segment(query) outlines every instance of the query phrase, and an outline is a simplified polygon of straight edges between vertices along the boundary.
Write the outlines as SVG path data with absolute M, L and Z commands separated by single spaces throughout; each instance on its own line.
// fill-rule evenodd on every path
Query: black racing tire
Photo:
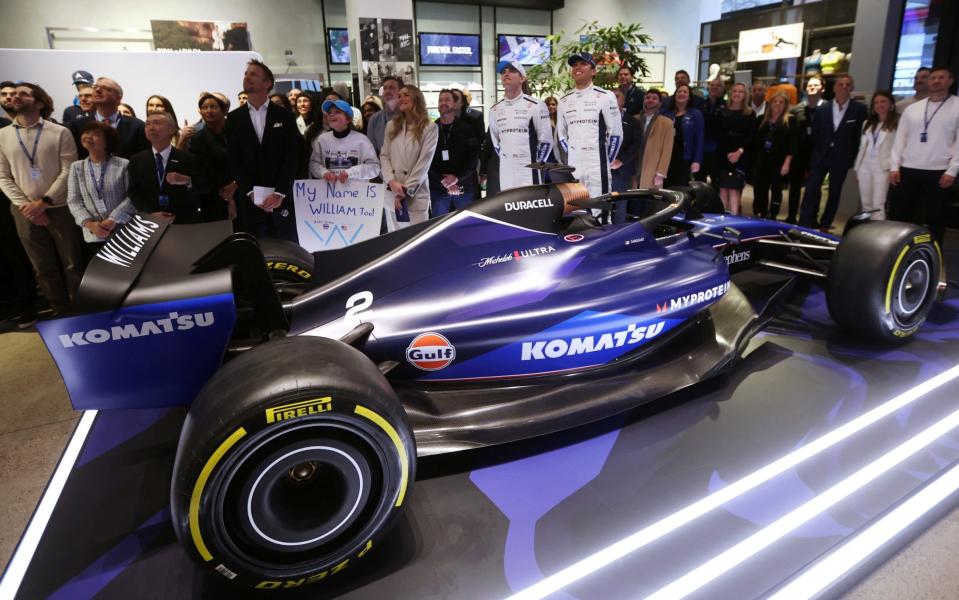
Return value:
M 359 351 L 338 341 L 312 337 L 293 337 L 267 343 L 244 353 L 221 368 L 204 387 L 189 412 L 180 437 L 171 485 L 171 506 L 174 525 L 179 542 L 195 562 L 243 587 L 259 589 L 299 588 L 311 584 L 320 585 L 363 558 L 383 541 L 402 509 L 415 478 L 416 453 L 413 433 L 399 399 L 377 367 Z
M 271 275 L 274 281 L 309 284 L 315 273 L 315 256 L 297 244 L 287 240 L 277 239 L 260 239 L 259 244 Z
M 873 341 L 892 341 L 907 338 L 914 334 L 925 320 L 937 297 L 942 267 L 942 254 L 927 228 L 894 221 L 876 221 L 863 224 L 850 231 L 840 244 L 831 261 L 826 288 L 829 312 L 836 323 L 846 331 Z

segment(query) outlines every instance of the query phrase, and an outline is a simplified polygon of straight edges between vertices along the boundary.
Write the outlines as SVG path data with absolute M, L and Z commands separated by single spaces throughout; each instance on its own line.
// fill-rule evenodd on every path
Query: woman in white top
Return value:
M 870 115 L 864 123 L 859 152 L 854 165 L 857 174 L 863 211 L 871 213 L 870 220 L 884 220 L 886 216 L 885 206 L 889 187 L 890 157 L 896 134 L 899 118 L 893 97 L 888 91 L 877 91 L 872 98 Z
M 81 145 L 90 153 L 87 158 L 73 162 L 69 173 L 67 205 L 77 224 L 83 228 L 84 239 L 95 252 L 109 236 L 117 224 L 127 223 L 135 211 L 128 195 L 128 160 L 115 155 L 121 146 L 117 131 L 111 125 L 92 120 L 83 127 L 80 137 Z
M 321 107 L 332 130 L 320 134 L 313 142 L 310 163 L 310 176 L 332 182 L 336 181 L 345 182 L 349 179 L 371 180 L 380 174 L 380 166 L 373 145 L 365 135 L 354 130 L 352 123 L 353 114 L 352 107 L 344 100 L 326 100 Z
M 407 212 L 409 223 L 414 224 L 427 220 L 430 203 L 428 172 L 438 140 L 438 126 L 429 119 L 423 94 L 416 86 L 406 85 L 399 92 L 397 114 L 387 125 L 380 157 L 383 177 L 389 188 L 386 206 L 388 228 L 392 231 L 397 227 L 397 220 L 405 220 Z

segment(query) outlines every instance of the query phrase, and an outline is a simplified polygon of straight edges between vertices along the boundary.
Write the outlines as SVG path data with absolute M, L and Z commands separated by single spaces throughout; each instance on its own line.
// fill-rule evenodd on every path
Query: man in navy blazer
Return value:
M 834 99 L 822 105 L 813 114 L 812 120 L 810 174 L 805 184 L 805 192 L 802 203 L 799 224 L 808 227 L 815 227 L 820 205 L 822 183 L 829 175 L 829 189 L 827 203 L 818 224 L 823 231 L 829 231 L 837 210 L 844 181 L 858 153 L 863 123 L 867 115 L 866 105 L 849 98 L 855 85 L 851 75 L 840 75 L 833 84 Z
M 247 103 L 230 112 L 226 122 L 226 133 L 231 172 L 237 186 L 235 197 L 237 209 L 237 228 L 258 237 L 284 238 L 297 243 L 296 220 L 293 202 L 293 185 L 298 165 L 298 156 L 302 142 L 293 113 L 267 100 L 268 94 L 274 83 L 274 76 L 270 69 L 260 61 L 250 60 L 243 78 L 243 89 L 248 96 Z M 254 203 L 254 187 L 265 188 L 260 190 L 262 203 Z
M 128 159 L 138 152 L 149 149 L 150 145 L 144 134 L 144 122 L 134 117 L 126 117 L 119 114 L 117 110 L 123 96 L 123 89 L 117 82 L 105 77 L 99 77 L 93 87 L 94 93 L 93 100 L 96 110 L 93 115 L 76 119 L 68 124 L 75 141 L 80 159 L 87 157 L 88 153 L 80 142 L 80 135 L 84 127 L 90 120 L 107 121 L 116 129 L 119 135 L 121 144 L 120 156 Z
M 175 218 L 176 224 L 202 223 L 201 207 L 204 200 L 209 193 L 208 178 L 202 163 L 193 155 L 172 146 L 172 139 L 177 130 L 177 126 L 172 116 L 163 112 L 148 115 L 145 130 L 151 148 L 131 156 L 129 164 L 129 196 L 134 207 L 139 211 Z

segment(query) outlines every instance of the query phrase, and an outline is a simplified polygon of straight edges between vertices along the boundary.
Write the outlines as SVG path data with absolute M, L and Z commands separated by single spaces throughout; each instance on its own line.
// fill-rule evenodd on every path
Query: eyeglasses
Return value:
M 112 92 L 116 92 L 118 90 L 112 86 L 97 84 L 92 87 L 95 91 L 99 90 L 103 90 Z

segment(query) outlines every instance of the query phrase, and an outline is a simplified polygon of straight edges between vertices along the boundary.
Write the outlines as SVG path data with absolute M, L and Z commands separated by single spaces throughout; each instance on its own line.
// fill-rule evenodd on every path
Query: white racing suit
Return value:
M 552 128 L 547 107 L 544 103 L 525 94 L 520 94 L 516 99 L 503 99 L 492 106 L 489 112 L 489 132 L 494 150 L 499 158 L 499 190 L 504 190 L 517 187 L 543 183 L 542 173 L 535 169 L 526 168 L 527 164 L 546 161 L 552 147 Z
M 596 197 L 611 191 L 611 175 L 610 164 L 617 156 L 623 135 L 621 118 L 615 95 L 611 92 L 592 85 L 585 89 L 572 91 L 559 100 L 557 110 L 557 136 L 559 145 L 567 157 L 566 163 L 575 168 L 574 176 L 587 187 L 591 197 Z

